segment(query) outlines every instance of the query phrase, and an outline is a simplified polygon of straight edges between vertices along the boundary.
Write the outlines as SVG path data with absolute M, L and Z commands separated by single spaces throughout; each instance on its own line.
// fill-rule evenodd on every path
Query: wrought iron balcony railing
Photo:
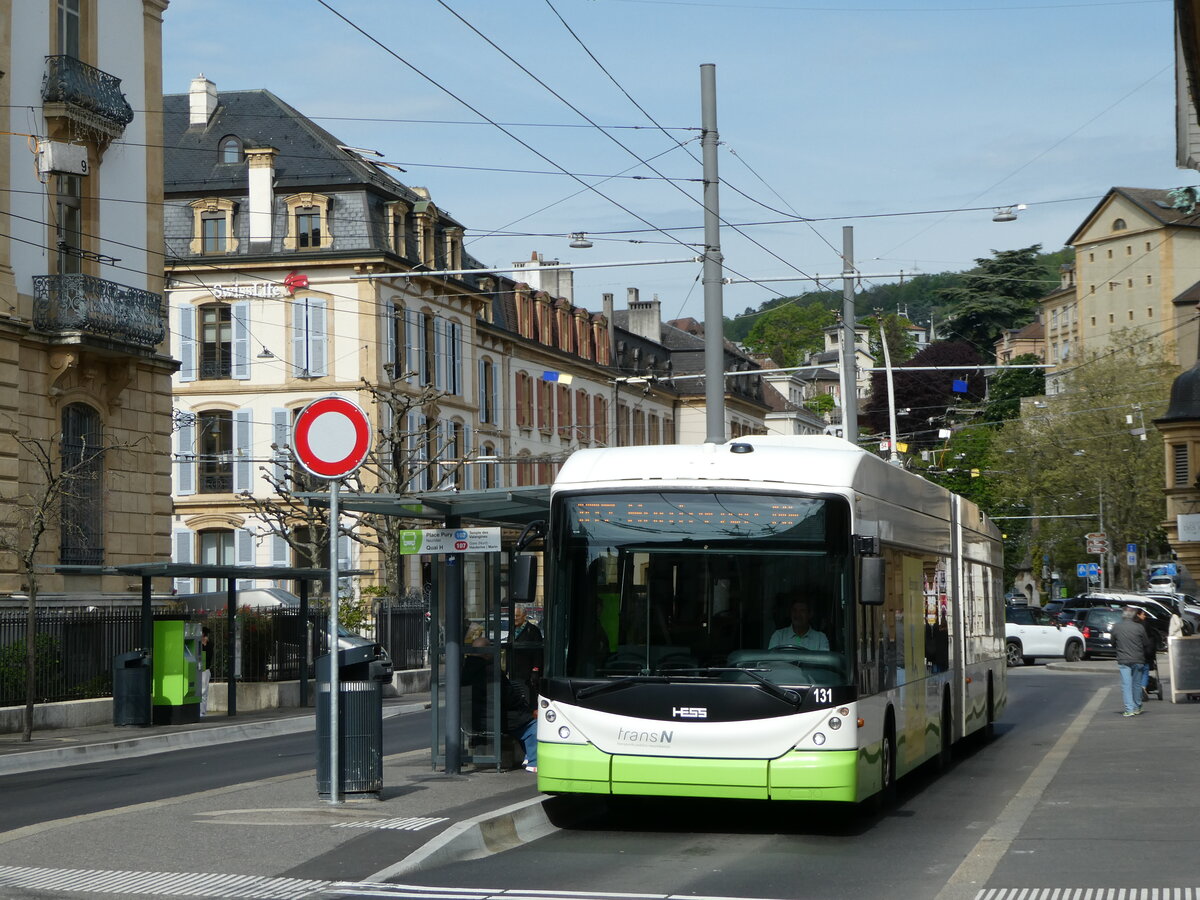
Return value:
M 150 348 L 157 346 L 165 338 L 165 324 L 160 295 L 84 274 L 34 276 L 34 326 L 41 330 L 56 333 L 76 331 L 107 337 Z
M 79 107 L 98 117 L 111 127 L 115 126 L 118 133 L 133 120 L 134 113 L 120 88 L 121 80 L 69 55 L 46 56 L 47 64 L 42 86 L 42 98 L 44 102 L 63 102 Z

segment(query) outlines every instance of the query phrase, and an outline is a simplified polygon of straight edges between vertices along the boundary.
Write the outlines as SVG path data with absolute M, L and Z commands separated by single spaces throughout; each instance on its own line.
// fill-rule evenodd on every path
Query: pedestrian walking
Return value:
M 1122 619 L 1112 626 L 1112 634 L 1116 652 L 1116 660 L 1120 676 L 1125 718 L 1142 714 L 1142 695 L 1143 675 L 1146 670 L 1147 647 L 1152 645 L 1146 630 L 1136 619 L 1136 608 L 1127 605 L 1122 611 Z
M 1145 664 L 1141 674 L 1141 695 L 1142 701 L 1149 699 L 1149 680 L 1151 671 L 1156 670 L 1156 660 L 1159 643 L 1159 633 L 1145 609 L 1139 608 L 1136 614 L 1136 618 L 1146 632 L 1148 641 L 1146 649 Z
M 203 626 L 200 643 L 200 697 L 199 714 L 202 718 L 207 716 L 208 698 L 211 674 L 212 658 L 212 652 L 211 633 L 209 627 Z

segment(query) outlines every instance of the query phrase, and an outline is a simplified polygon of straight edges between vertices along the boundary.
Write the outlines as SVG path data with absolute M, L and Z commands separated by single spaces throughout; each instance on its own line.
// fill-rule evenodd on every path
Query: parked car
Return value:
M 1112 626 L 1122 618 L 1122 612 L 1119 608 L 1101 607 L 1094 607 L 1081 610 L 1079 617 L 1074 623 L 1085 639 L 1084 659 L 1091 659 L 1097 657 L 1115 657 L 1115 649 L 1111 632 Z
M 1195 628 L 1200 628 L 1200 600 L 1191 595 L 1177 592 L 1172 593 L 1156 591 L 1141 592 L 1146 596 L 1158 600 L 1185 619 Z
M 1008 665 L 1032 664 L 1035 659 L 1041 657 L 1061 658 L 1071 662 L 1081 659 L 1085 651 L 1085 640 L 1080 631 L 1072 625 L 1059 623 L 1041 608 L 1032 607 L 1010 606 L 1006 608 L 1006 656 Z
M 1083 610 L 1097 607 L 1119 610 L 1125 606 L 1132 606 L 1146 610 L 1159 638 L 1159 649 L 1165 649 L 1173 609 L 1160 600 L 1147 595 L 1114 591 L 1096 591 L 1082 594 L 1068 600 L 1058 616 L 1061 622 L 1072 622 L 1078 624 Z M 1196 622 L 1189 612 L 1183 615 L 1185 633 L 1196 628 Z
M 1174 576 L 1163 574 L 1157 574 L 1151 576 L 1148 580 L 1148 585 L 1151 590 L 1173 592 L 1177 591 L 1177 584 Z

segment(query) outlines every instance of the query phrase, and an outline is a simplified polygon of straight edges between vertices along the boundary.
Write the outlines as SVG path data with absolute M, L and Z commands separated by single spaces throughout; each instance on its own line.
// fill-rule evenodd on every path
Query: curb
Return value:
M 311 714 L 251 722 L 117 740 L 104 740 L 64 747 L 0 755 L 0 775 L 20 774 L 36 771 L 118 759 L 144 756 L 184 749 L 297 733 L 315 730 L 315 715 Z M 382 715 L 384 719 L 424 708 L 424 703 L 385 706 Z
M 548 797 L 544 795 L 456 823 L 399 862 L 367 877 L 364 882 L 385 882 L 392 878 L 441 865 L 487 857 L 539 839 L 559 830 L 550 820 L 543 806 Z

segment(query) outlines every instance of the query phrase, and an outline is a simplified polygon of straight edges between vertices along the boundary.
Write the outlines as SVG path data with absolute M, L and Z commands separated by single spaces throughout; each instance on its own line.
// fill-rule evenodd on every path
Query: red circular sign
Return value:
M 319 477 L 331 479 L 341 478 L 357 470 L 365 459 L 370 446 L 371 433 L 370 422 L 365 412 L 354 403 L 339 396 L 329 396 L 313 401 L 300 412 L 293 427 L 293 448 L 297 458 L 307 471 Z

